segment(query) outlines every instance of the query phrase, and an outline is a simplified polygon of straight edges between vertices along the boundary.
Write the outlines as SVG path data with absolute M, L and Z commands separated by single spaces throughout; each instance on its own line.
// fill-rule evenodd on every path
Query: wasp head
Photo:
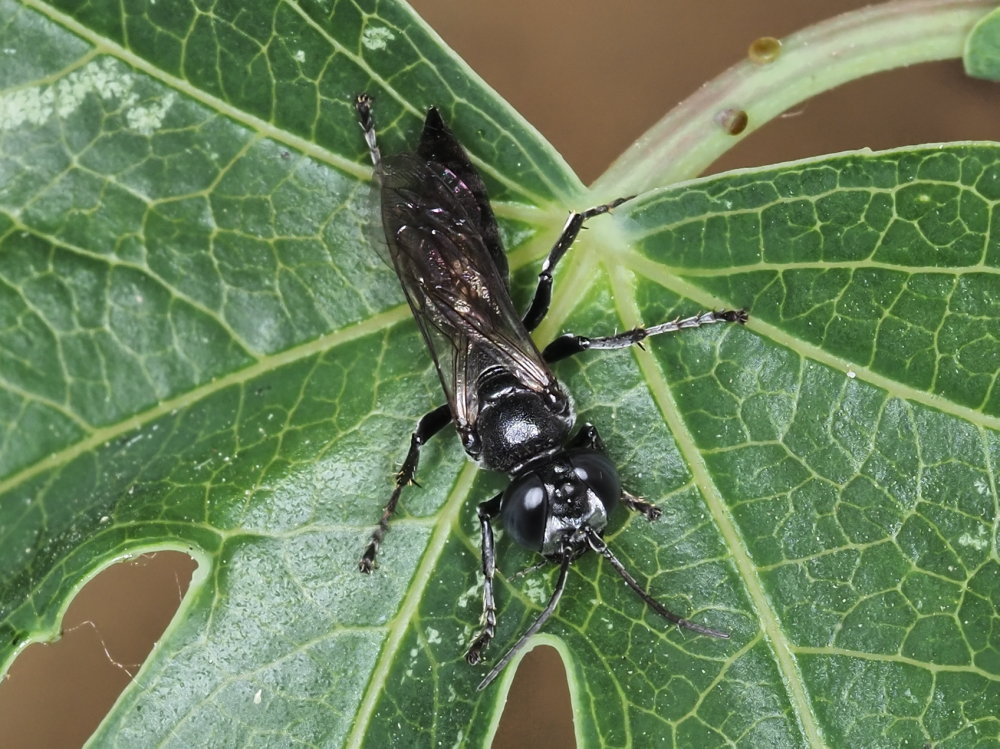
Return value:
M 538 552 L 553 561 L 559 561 L 568 554 L 572 557 L 578 556 L 588 548 L 587 532 L 600 534 L 606 527 L 609 515 L 620 498 L 622 490 L 617 471 L 609 459 L 602 453 L 587 449 L 563 451 L 527 465 L 514 477 L 502 496 L 500 512 L 505 529 L 521 545 Z

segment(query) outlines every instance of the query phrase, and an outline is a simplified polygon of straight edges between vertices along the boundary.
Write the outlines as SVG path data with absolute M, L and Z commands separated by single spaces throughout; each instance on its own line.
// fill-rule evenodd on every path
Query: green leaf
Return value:
M 0 0 L 2 48 L 14 50 L 0 72 L 0 537 L 0 630 L 5 664 L 30 640 L 54 637 L 66 605 L 85 580 L 116 558 L 153 548 L 187 549 L 201 564 L 176 620 L 93 739 L 99 745 L 294 743 L 369 745 L 483 744 L 492 730 L 513 670 L 482 694 L 462 656 L 479 617 L 478 526 L 472 506 L 504 486 L 501 478 L 477 472 L 452 438 L 431 441 L 373 576 L 361 576 L 355 566 L 418 417 L 441 401 L 440 388 L 392 273 L 368 246 L 369 171 L 350 101 L 362 89 L 375 95 L 382 147 L 388 154 L 413 143 L 426 105 L 440 106 L 487 179 L 511 254 L 516 299 L 521 304 L 568 207 L 588 208 L 590 197 L 556 153 L 405 9 L 395 4 L 149 5 L 139 14 L 102 2 L 22 6 Z M 731 174 L 648 192 L 593 224 L 556 274 L 556 299 L 539 341 L 566 329 L 597 334 L 719 306 L 750 308 L 751 325 L 708 328 L 650 341 L 644 351 L 584 355 L 557 366 L 584 418 L 598 425 L 629 489 L 658 503 L 665 516 L 654 524 L 619 514 L 608 542 L 652 594 L 674 611 L 732 634 L 725 642 L 666 627 L 592 554 L 575 564 L 566 596 L 542 635 L 567 661 L 580 740 L 592 745 L 786 746 L 990 745 L 1000 740 L 1000 563 L 997 553 L 999 251 L 993 214 L 1000 192 L 1000 146 L 962 145 L 847 155 Z M 510 579 L 534 560 L 501 538 L 497 657 L 536 615 L 555 579 L 550 568 Z
M 994 11 L 984 17 L 977 23 L 967 39 L 963 57 L 965 70 L 968 75 L 989 80 L 1000 80 L 1000 64 L 997 59 L 1000 54 L 1000 12 Z

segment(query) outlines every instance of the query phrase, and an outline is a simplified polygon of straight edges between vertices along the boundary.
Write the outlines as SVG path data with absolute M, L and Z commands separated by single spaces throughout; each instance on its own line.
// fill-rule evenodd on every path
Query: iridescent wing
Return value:
M 538 392 L 559 390 L 559 385 L 533 343 L 511 301 L 505 259 L 496 223 L 481 180 L 452 134 L 441 121 L 436 110 L 430 110 L 417 153 L 400 154 L 383 160 L 380 171 L 382 220 L 391 260 L 432 356 L 459 431 L 474 425 L 479 409 L 476 385 L 480 374 L 491 367 L 501 367 L 525 387 Z

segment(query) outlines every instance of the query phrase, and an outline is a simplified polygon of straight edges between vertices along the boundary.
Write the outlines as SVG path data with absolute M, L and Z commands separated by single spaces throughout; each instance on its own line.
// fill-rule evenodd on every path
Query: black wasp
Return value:
M 603 338 L 564 334 L 539 352 L 529 334 L 541 322 L 550 304 L 554 268 L 573 243 L 586 220 L 615 208 L 627 198 L 571 215 L 541 269 L 534 297 L 523 318 L 515 311 L 510 294 L 508 264 L 483 181 L 435 107 L 428 110 L 417 150 L 382 159 L 377 145 L 370 97 L 363 94 L 356 98 L 356 109 L 373 164 L 388 254 L 434 361 L 448 402 L 421 417 L 382 518 L 360 560 L 360 571 L 370 572 L 404 486 L 413 482 L 422 444 L 452 422 L 468 455 L 486 469 L 507 473 L 512 481 L 505 491 L 478 506 L 484 579 L 482 628 L 468 649 L 466 661 L 476 665 L 496 632 L 496 610 L 493 588 L 495 556 L 492 522 L 498 515 L 514 540 L 560 566 L 558 580 L 548 604 L 524 634 L 484 678 L 478 688 L 485 688 L 552 614 L 565 587 L 570 563 L 590 548 L 605 557 L 639 597 L 665 619 L 687 629 L 720 638 L 728 635 L 675 616 L 645 592 L 601 539 L 610 513 L 619 502 L 653 520 L 661 510 L 624 490 L 595 427 L 587 423 L 572 435 L 575 418 L 572 400 L 549 369 L 549 364 L 590 349 L 623 349 L 650 336 L 718 322 L 746 322 L 744 310 L 709 312 Z

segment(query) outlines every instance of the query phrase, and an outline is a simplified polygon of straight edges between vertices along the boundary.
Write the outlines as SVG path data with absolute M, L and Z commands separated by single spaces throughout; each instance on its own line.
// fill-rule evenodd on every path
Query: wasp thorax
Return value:
M 572 424 L 570 419 L 554 418 L 542 395 L 522 388 L 511 388 L 496 402 L 487 402 L 481 405 L 477 423 L 477 431 L 482 442 L 483 465 L 489 469 L 508 473 L 517 472 L 525 463 L 558 449 L 565 442 Z

